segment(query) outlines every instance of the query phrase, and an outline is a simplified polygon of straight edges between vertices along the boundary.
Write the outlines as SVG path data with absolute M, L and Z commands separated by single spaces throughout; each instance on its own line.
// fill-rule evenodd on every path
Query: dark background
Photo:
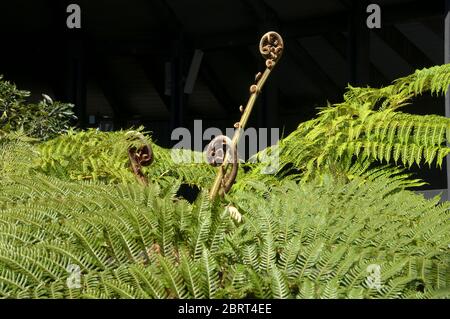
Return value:
M 203 128 L 216 127 L 224 130 L 239 119 L 239 105 L 247 103 L 249 86 L 254 82 L 254 75 L 265 68 L 257 46 L 261 35 L 270 30 L 278 31 L 283 36 L 286 50 L 264 89 L 248 125 L 255 127 L 280 128 L 286 136 L 302 121 L 312 118 L 316 113 L 316 108 L 340 100 L 347 84 L 378 86 L 387 85 L 396 78 L 412 73 L 416 69 L 444 63 L 444 26 L 445 0 L 414 1 L 402 0 L 365 1 L 337 0 L 298 1 L 286 0 L 154 0 L 100 1 L 15 0 L 0 2 L 0 73 L 23 89 L 32 91 L 32 99 L 37 100 L 45 93 L 58 100 L 75 103 L 80 127 L 100 127 L 105 130 L 125 128 L 142 124 L 151 131 L 158 144 L 169 147 L 175 142 L 170 139 L 172 129 L 181 126 L 192 128 L 194 119 L 203 119 Z M 423 97 L 403 111 L 412 113 L 444 115 L 444 99 Z M 419 176 L 432 184 L 427 188 L 446 189 L 445 167 L 441 169 L 416 169 Z M 201 50 L 203 56 L 192 94 L 184 94 L 184 87 L 195 50 Z M 81 29 L 69 30 L 66 25 L 66 8 L 71 2 L 80 5 L 82 14 Z M 366 25 L 366 7 L 371 2 L 381 6 L 382 28 L 369 30 Z

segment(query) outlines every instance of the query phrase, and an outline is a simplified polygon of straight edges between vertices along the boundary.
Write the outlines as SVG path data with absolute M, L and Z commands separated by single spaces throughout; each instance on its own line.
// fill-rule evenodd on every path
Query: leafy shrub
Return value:
M 38 103 L 27 103 L 26 100 L 29 96 L 30 92 L 17 89 L 15 85 L 3 80 L 0 74 L 0 133 L 6 133 L 21 130 L 28 136 L 46 140 L 68 130 L 72 120 L 76 119 L 72 111 L 73 105 L 67 103 L 55 102 L 46 97 Z

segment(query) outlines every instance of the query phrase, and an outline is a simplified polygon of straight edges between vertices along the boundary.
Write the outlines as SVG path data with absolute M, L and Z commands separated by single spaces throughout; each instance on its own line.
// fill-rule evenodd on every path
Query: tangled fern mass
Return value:
M 0 245 L 0 297 L 9 298 L 448 298 L 450 294 L 450 204 L 437 197 L 430 200 L 413 191 L 422 181 L 413 178 L 406 170 L 413 165 L 441 165 L 449 151 L 450 119 L 435 115 L 414 115 L 402 112 L 421 94 L 444 95 L 450 84 L 450 64 L 420 70 L 380 89 L 349 87 L 342 102 L 322 108 L 316 118 L 300 124 L 297 129 L 274 146 L 259 153 L 256 158 L 279 152 L 280 168 L 273 175 L 261 174 L 262 163 L 244 163 L 237 168 L 235 183 L 225 195 L 211 201 L 208 193 L 217 170 L 206 163 L 175 162 L 170 150 L 157 146 L 142 127 L 131 131 L 103 132 L 95 129 L 77 130 L 68 125 L 73 118 L 70 105 L 44 100 L 35 106 L 40 112 L 27 108 L 26 94 L 8 82 L 0 80 Z M 192 201 L 183 197 L 182 187 L 196 188 L 200 191 Z M 79 282 L 75 286 L 69 284 L 75 265 L 79 271 Z M 194 152 L 187 152 L 188 157 L 199 156 Z M 39 116 L 46 118 L 50 123 L 39 120 Z

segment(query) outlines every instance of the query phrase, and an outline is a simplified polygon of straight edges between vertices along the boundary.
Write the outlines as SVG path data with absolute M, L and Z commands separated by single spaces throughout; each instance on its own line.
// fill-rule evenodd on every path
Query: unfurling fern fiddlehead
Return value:
M 231 139 L 223 135 L 219 135 L 212 140 L 208 145 L 207 150 L 207 159 L 208 163 L 214 166 L 219 166 L 222 171 L 222 181 L 221 188 L 219 191 L 219 195 L 223 196 L 223 194 L 228 192 L 233 184 L 237 175 L 239 162 L 238 164 L 237 144 L 233 146 Z M 224 163 L 226 157 L 232 167 L 230 172 L 226 174 Z
M 139 142 L 143 144 L 139 147 L 135 146 L 130 146 L 128 149 L 128 154 L 130 161 L 131 168 L 133 172 L 137 178 L 142 184 L 147 185 L 148 181 L 147 177 L 143 174 L 141 170 L 142 166 L 148 166 L 154 161 L 153 155 L 153 151 L 151 145 L 147 142 L 142 134 L 138 132 L 138 133 L 133 136 L 133 140 L 139 140 Z
M 250 97 L 245 108 L 241 105 L 240 110 L 243 114 L 239 122 L 235 123 L 236 130 L 230 145 L 230 150 L 235 150 L 245 127 L 256 100 L 263 86 L 282 54 L 284 47 L 283 39 L 278 33 L 271 31 L 261 37 L 259 46 L 260 52 L 263 57 L 266 61 L 266 68 L 264 73 L 259 72 L 255 77 L 256 84 L 251 85 L 250 90 Z M 227 177 L 226 174 L 228 167 L 231 163 L 228 159 L 229 154 L 225 151 L 224 158 L 219 169 L 215 180 L 210 192 L 210 199 L 214 200 L 218 194 L 223 194 L 229 191 L 234 181 L 237 170 L 237 157 L 236 160 L 230 173 Z M 234 172 L 234 176 L 232 180 L 229 178 L 233 176 L 233 170 Z M 233 152 L 236 157 L 238 152 Z M 223 139 L 223 136 L 219 138 Z

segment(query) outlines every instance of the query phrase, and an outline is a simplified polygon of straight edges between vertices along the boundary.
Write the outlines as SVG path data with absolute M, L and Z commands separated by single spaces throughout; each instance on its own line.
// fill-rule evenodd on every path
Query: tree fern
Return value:
M 450 81 L 450 65 L 443 65 L 417 71 L 412 75 L 399 79 L 389 86 L 378 89 L 349 87 L 342 103 L 327 106 L 320 111 L 317 118 L 299 125 L 294 132 L 279 142 L 281 170 L 290 164 L 303 171 L 305 179 L 320 172 L 322 168 L 338 167 L 340 172 L 348 170 L 348 166 L 355 160 L 360 161 L 368 160 L 389 163 L 394 162 L 408 167 L 425 164 L 431 166 L 434 162 L 440 167 L 444 158 L 450 151 L 447 145 L 450 129 L 450 119 L 435 115 L 414 115 L 401 112 L 397 109 L 410 103 L 414 97 L 428 92 L 435 96 L 446 94 Z M 259 156 L 269 151 L 265 150 Z

